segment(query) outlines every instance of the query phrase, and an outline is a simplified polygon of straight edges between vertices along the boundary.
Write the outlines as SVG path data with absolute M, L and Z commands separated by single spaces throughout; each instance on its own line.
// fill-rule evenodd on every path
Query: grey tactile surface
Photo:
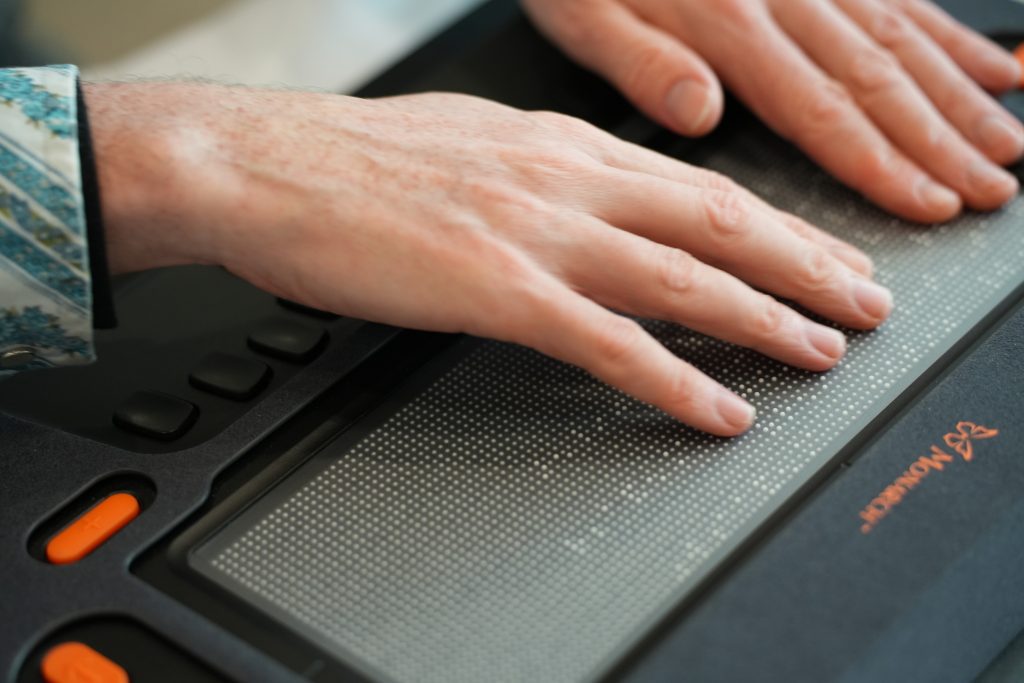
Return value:
M 342 441 L 312 462 L 285 491 L 264 498 L 195 555 L 194 566 L 326 648 L 384 678 L 399 681 L 573 681 L 589 679 L 690 588 L 860 429 L 1024 278 L 1024 205 L 1020 201 L 998 215 L 972 216 L 939 228 L 910 227 L 868 208 L 778 141 L 754 133 L 736 136 L 707 162 L 779 205 L 812 220 L 868 251 L 876 261 L 878 279 L 892 289 L 899 305 L 891 321 L 876 333 L 851 335 L 848 356 L 836 370 L 821 376 L 803 372 L 665 323 L 648 326 L 667 346 L 750 399 L 759 408 L 760 420 L 750 435 L 723 441 L 693 432 L 572 369 L 523 349 L 495 343 L 481 343 L 427 389 L 355 444 Z

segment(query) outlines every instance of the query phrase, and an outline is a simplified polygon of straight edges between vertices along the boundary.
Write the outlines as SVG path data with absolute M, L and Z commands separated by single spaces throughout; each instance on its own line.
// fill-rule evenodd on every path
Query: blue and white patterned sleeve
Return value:
M 77 69 L 71 65 L 33 68 L 0 69 L 0 376 L 21 369 L 81 364 L 93 361 L 91 283 L 78 142 Z

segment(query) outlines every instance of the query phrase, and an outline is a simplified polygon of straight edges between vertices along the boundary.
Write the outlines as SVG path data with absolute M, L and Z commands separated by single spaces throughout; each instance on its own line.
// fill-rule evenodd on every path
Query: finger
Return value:
M 887 210 L 917 221 L 934 222 L 952 218 L 960 209 L 960 199 L 955 193 L 933 181 L 915 164 L 890 144 L 852 100 L 847 91 L 822 73 L 769 18 L 756 12 L 733 13 L 729 24 L 714 32 L 690 27 L 694 22 L 677 22 L 672 31 L 684 36 L 704 55 L 723 78 L 773 129 L 793 141 L 835 176 Z M 721 40 L 723 30 L 730 39 Z
M 721 88 L 713 72 L 697 54 L 679 41 L 642 20 L 619 2 L 580 2 L 558 3 L 559 7 L 543 6 L 544 0 L 526 2 L 542 28 L 576 60 L 603 75 L 639 108 L 656 121 L 684 135 L 695 136 L 705 134 L 715 127 L 720 119 L 724 100 Z
M 640 400 L 651 404 L 695 428 L 721 436 L 733 436 L 745 431 L 753 424 L 754 410 L 748 403 L 671 353 L 652 337 L 636 322 L 613 313 L 560 284 L 553 282 L 539 290 L 532 304 L 521 309 L 522 315 L 506 320 L 516 328 L 489 334 L 528 346 L 555 358 L 580 367 L 603 381 Z
M 645 317 L 677 322 L 695 330 L 758 351 L 783 362 L 810 370 L 823 371 L 833 367 L 846 351 L 845 339 L 840 332 L 810 320 L 765 294 L 757 292 L 732 275 L 707 265 L 683 250 L 666 246 L 595 221 L 590 221 L 576 220 L 574 228 L 587 230 L 582 246 L 566 256 L 565 274 L 573 286 L 603 305 Z
M 853 101 L 846 89 L 828 77 L 776 26 L 766 20 L 746 30 L 757 32 L 757 38 L 738 45 L 719 45 L 711 62 L 723 78 L 766 123 L 784 137 L 793 141 L 824 168 L 886 210 L 915 221 L 938 222 L 952 218 L 961 208 L 959 196 L 933 180 L 889 142 Z M 759 65 L 759 69 L 749 69 L 750 63 Z
M 967 140 L 998 164 L 1007 165 L 1024 156 L 1024 126 L 964 73 L 962 69 L 919 27 L 904 15 L 878 0 L 836 0 L 837 5 L 877 42 L 894 54 L 903 66 L 933 103 Z
M 872 259 L 862 251 L 854 246 L 816 227 L 799 217 L 785 212 L 774 210 L 777 217 L 796 234 L 822 247 L 859 275 L 866 278 L 872 278 L 874 274 L 874 265 Z
M 607 148 L 601 159 L 612 168 L 655 176 L 670 181 L 698 188 L 739 195 L 763 211 L 773 215 L 782 223 L 798 235 L 821 246 L 854 271 L 866 277 L 871 277 L 874 268 L 871 259 L 864 252 L 795 216 L 775 208 L 749 190 L 721 174 L 692 166 L 657 153 L 638 145 L 618 141 Z
M 963 25 L 932 3 L 925 0 L 899 0 L 894 4 L 899 7 L 943 48 L 968 75 L 986 89 L 995 92 L 1003 92 L 1018 87 L 1021 81 L 1021 67 L 1010 54 L 994 43 Z
M 990 161 L 964 139 L 937 110 L 890 54 L 876 44 L 832 4 L 813 0 L 788 0 L 778 5 L 777 20 L 806 53 L 835 78 L 842 82 L 860 106 L 896 146 L 943 184 L 958 192 L 971 207 L 983 210 L 996 209 L 1012 197 L 1018 189 L 1016 178 Z
M 609 193 L 597 214 L 609 223 L 662 244 L 682 249 L 762 289 L 792 300 L 828 318 L 850 327 L 865 329 L 877 327 L 891 312 L 892 298 L 888 290 L 849 269 L 821 246 L 801 237 L 777 219 L 773 212 L 762 211 L 757 204 L 737 194 L 699 189 L 634 173 L 617 173 L 608 181 Z

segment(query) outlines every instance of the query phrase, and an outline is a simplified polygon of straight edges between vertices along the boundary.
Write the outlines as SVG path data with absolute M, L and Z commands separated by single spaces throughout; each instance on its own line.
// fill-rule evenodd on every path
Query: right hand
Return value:
M 218 263 L 271 293 L 340 314 L 412 328 L 467 333 L 523 344 L 587 370 L 597 377 L 695 427 L 720 435 L 735 435 L 750 427 L 754 411 L 746 402 L 665 349 L 633 321 L 609 310 L 673 321 L 812 371 L 831 368 L 846 351 L 842 333 L 810 320 L 753 287 L 785 297 L 848 327 L 875 328 L 891 311 L 889 292 L 872 282 L 870 261 L 863 253 L 796 218 L 774 209 L 723 177 L 633 146 L 578 120 L 551 113 L 527 113 L 468 96 L 433 94 L 369 100 L 321 94 L 254 90 L 204 84 L 140 83 L 86 85 L 112 270 L 124 271 L 184 263 Z

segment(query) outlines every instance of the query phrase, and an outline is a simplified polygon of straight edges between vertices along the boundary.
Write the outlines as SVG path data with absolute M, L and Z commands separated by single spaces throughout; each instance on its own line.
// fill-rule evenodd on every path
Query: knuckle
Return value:
M 904 45 L 910 40 L 912 33 L 910 21 L 900 13 L 889 8 L 880 8 L 870 22 L 869 32 L 880 45 L 890 49 L 895 49 Z
M 665 402 L 672 410 L 674 414 L 687 415 L 697 415 L 707 409 L 706 401 L 702 399 L 702 395 L 692 374 L 687 372 L 679 372 L 669 383 L 670 394 Z
M 795 234 L 809 241 L 815 241 L 820 238 L 820 234 L 816 232 L 814 228 L 808 224 L 802 219 L 794 215 L 779 211 L 778 215 L 782 222 Z
M 597 130 L 595 126 L 579 118 L 554 111 L 543 110 L 531 112 L 531 116 L 543 127 L 560 136 L 568 135 L 574 138 L 591 138 Z
M 765 294 L 759 312 L 751 319 L 751 331 L 756 338 L 775 337 L 783 331 L 789 318 L 789 309 Z
M 665 48 L 658 44 L 643 43 L 634 46 L 631 58 L 623 63 L 622 72 L 620 78 L 620 87 L 627 92 L 635 94 L 649 88 L 653 81 L 652 77 L 666 72 L 665 65 L 671 63 L 669 54 Z
M 971 98 L 965 96 L 965 88 L 961 83 L 954 87 L 946 87 L 941 89 L 941 91 L 934 95 L 934 102 L 938 110 L 945 113 L 952 118 L 954 115 L 969 111 L 973 103 Z
M 800 106 L 792 132 L 797 136 L 812 141 L 825 137 L 833 144 L 831 137 L 843 128 L 848 126 L 856 105 L 849 91 L 836 81 L 828 79 L 819 87 L 813 87 L 805 98 L 804 106 Z
M 974 131 L 983 119 L 992 114 L 991 101 L 987 96 L 979 93 L 975 85 L 962 73 L 958 73 L 945 83 L 937 83 L 930 94 L 937 110 L 943 114 L 947 121 L 975 121 Z M 966 129 L 971 130 L 970 123 Z
M 520 170 L 525 171 L 536 170 L 541 176 L 573 174 L 580 170 L 583 165 L 578 157 L 562 149 L 540 148 L 527 152 L 525 158 L 521 159 Z
M 637 350 L 645 333 L 641 326 L 633 320 L 612 314 L 608 321 L 596 335 L 593 341 L 595 350 L 600 363 L 609 368 L 614 368 L 620 366 L 630 358 Z
M 854 58 L 850 68 L 849 77 L 852 87 L 863 96 L 874 96 L 891 92 L 903 86 L 904 78 L 899 66 L 894 57 L 889 52 L 878 49 L 871 49 L 863 51 Z
M 729 26 L 739 30 L 759 29 L 763 19 L 756 11 L 757 3 L 753 3 L 748 0 L 715 0 L 715 9 L 718 16 Z
M 708 189 L 724 193 L 735 193 L 739 194 L 745 191 L 741 186 L 730 178 L 718 172 L 710 171 L 702 172 L 704 179 L 704 184 Z
M 462 184 L 463 192 L 469 196 L 471 205 L 485 208 L 488 213 L 504 209 L 511 210 L 520 215 L 533 215 L 542 211 L 543 205 L 540 199 L 530 192 L 504 180 L 489 178 L 478 178 L 474 179 L 465 179 Z
M 685 294 L 696 288 L 699 269 L 697 259 L 682 250 L 658 246 L 657 266 L 658 284 L 664 289 L 674 294 Z
M 810 248 L 793 276 L 795 284 L 803 290 L 815 293 L 830 290 L 835 284 L 837 276 L 837 271 L 830 254 L 822 248 Z
M 957 133 L 939 121 L 926 122 L 922 127 L 921 141 L 914 153 L 925 159 L 948 158 L 951 153 L 956 154 L 962 153 L 964 144 L 962 137 Z
M 499 243 L 493 245 L 488 249 L 480 249 L 476 251 L 486 253 L 488 270 L 495 275 L 496 280 L 506 284 L 510 291 L 517 299 L 534 308 L 539 307 L 546 299 L 540 295 L 539 284 L 528 259 L 521 251 L 509 245 Z
M 508 169 L 512 180 L 508 184 L 531 196 L 571 193 L 601 180 L 599 168 L 592 158 L 582 153 L 575 153 L 571 150 L 546 147 L 518 150 L 502 155 L 502 160 Z
M 705 207 L 713 235 L 720 241 L 729 242 L 734 242 L 741 239 L 749 234 L 750 226 L 751 208 L 748 201 L 738 193 L 720 192 L 711 192 L 704 195 Z
M 494 249 L 486 257 L 486 268 L 495 275 L 483 293 L 483 306 L 490 310 L 502 309 L 504 315 L 472 315 L 461 330 L 472 335 L 495 337 L 534 348 L 542 349 L 547 347 L 552 341 L 547 327 L 538 321 L 551 320 L 557 309 L 554 303 L 555 297 L 548 283 L 538 273 L 538 269 L 524 256 L 510 249 Z M 466 271 L 479 265 L 467 266 Z
M 968 36 L 954 29 L 946 30 L 940 29 L 935 32 L 934 38 L 940 42 L 944 50 L 949 54 L 957 57 L 958 61 L 964 57 L 972 58 L 977 58 L 979 50 L 972 42 Z
M 852 185 L 857 189 L 863 191 L 878 187 L 898 175 L 898 161 L 896 156 L 890 148 L 886 147 L 879 148 L 874 147 L 862 150 L 859 154 L 854 156 L 851 166 L 851 175 Z

